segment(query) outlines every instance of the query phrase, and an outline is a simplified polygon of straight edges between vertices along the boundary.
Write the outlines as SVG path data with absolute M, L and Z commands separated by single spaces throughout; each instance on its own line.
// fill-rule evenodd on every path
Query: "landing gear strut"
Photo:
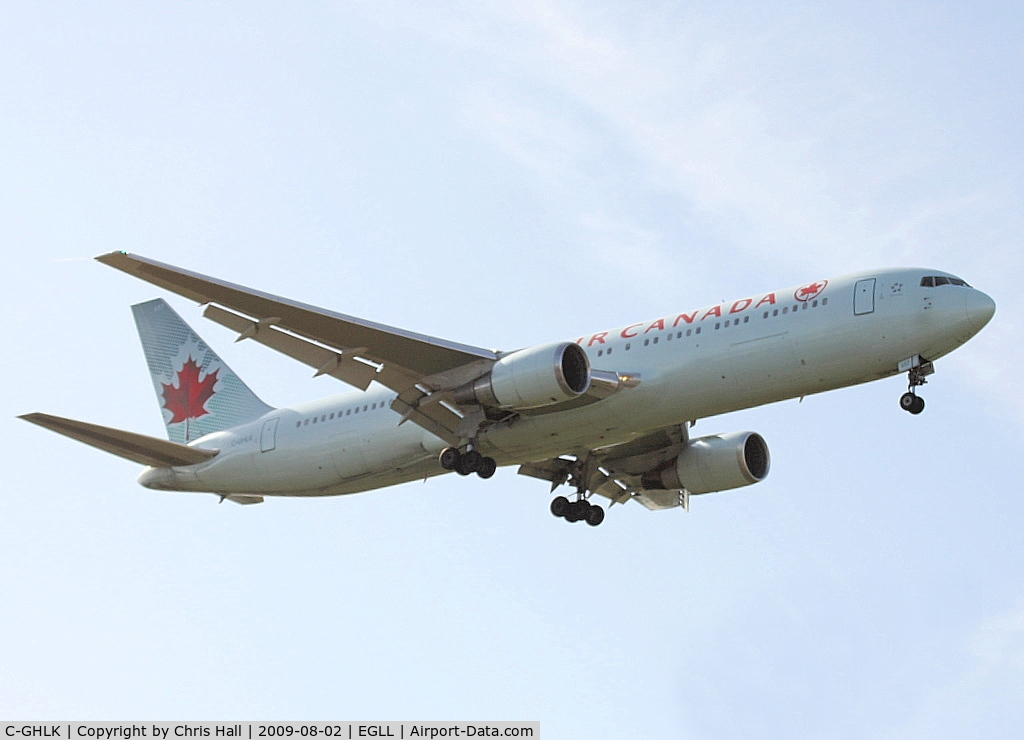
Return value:
M 467 476 L 475 472 L 480 478 L 487 479 L 493 476 L 496 471 L 497 466 L 493 458 L 483 456 L 478 450 L 470 449 L 463 453 L 455 447 L 446 447 L 439 455 L 439 464 L 444 470 L 454 471 L 463 476 Z
M 908 371 L 908 391 L 900 397 L 899 403 L 901 408 L 915 415 L 919 414 L 926 408 L 924 399 L 916 395 L 915 388 L 927 383 L 925 376 L 934 373 L 934 368 L 931 362 L 924 361 L 920 364 L 910 367 Z

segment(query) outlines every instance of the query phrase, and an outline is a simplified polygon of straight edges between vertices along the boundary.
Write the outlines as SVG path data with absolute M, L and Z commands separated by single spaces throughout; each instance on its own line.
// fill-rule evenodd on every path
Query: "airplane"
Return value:
M 751 431 L 692 437 L 690 431 L 699 419 L 907 373 L 908 388 L 898 403 L 912 415 L 925 408 L 917 390 L 934 371 L 934 361 L 963 345 L 989 322 L 996 310 L 993 299 L 952 274 L 932 269 L 885 269 L 814 281 L 565 340 L 509 351 L 484 349 L 398 329 L 271 295 L 122 251 L 96 257 L 102 263 L 206 306 L 203 315 L 246 339 L 262 344 L 356 388 L 347 393 L 282 409 L 265 404 L 161 298 L 132 307 L 167 432 L 168 440 L 40 413 L 20 418 L 146 466 L 137 479 L 143 487 L 164 491 L 207 492 L 240 504 L 261 503 L 266 496 L 327 496 L 362 492 L 448 473 L 489 479 L 499 466 L 518 465 L 518 473 L 571 489 L 551 500 L 550 513 L 569 521 L 600 525 L 606 509 L 590 500 L 597 495 L 611 506 L 635 500 L 652 511 L 689 506 L 690 496 L 733 489 L 765 480 L 771 463 L 765 438 Z

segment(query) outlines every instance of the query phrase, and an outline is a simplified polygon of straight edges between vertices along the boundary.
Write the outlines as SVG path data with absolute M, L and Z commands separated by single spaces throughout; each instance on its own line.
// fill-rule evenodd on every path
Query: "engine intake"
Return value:
M 642 478 L 642 488 L 650 490 L 662 490 L 685 489 L 694 494 L 699 494 L 727 490 L 752 484 L 762 480 L 767 476 L 770 466 L 770 456 L 767 444 L 759 434 L 752 432 L 739 432 L 698 438 L 690 441 L 677 458 L 666 465 L 644 474 Z
M 488 374 L 454 391 L 454 401 L 461 404 L 477 404 L 506 409 L 530 409 L 554 404 L 573 399 L 587 392 L 590 388 L 591 376 L 589 361 L 585 352 L 579 345 L 569 342 L 543 345 L 514 352 L 499 359 Z

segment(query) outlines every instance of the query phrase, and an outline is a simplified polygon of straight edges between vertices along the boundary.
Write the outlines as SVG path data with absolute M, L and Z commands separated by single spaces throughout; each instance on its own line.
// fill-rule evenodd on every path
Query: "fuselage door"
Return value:
M 874 298 L 876 279 L 871 278 L 858 281 L 855 286 L 854 305 L 854 315 L 862 315 L 874 312 Z
M 264 422 L 262 429 L 260 442 L 261 452 L 266 452 L 274 450 L 276 446 L 276 431 L 278 423 L 278 419 L 274 418 Z

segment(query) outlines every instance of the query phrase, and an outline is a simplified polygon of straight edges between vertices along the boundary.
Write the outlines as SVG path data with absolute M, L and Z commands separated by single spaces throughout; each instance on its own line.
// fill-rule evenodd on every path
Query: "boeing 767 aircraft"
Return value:
M 554 498 L 549 509 L 557 517 L 599 525 L 606 512 L 590 500 L 595 493 L 614 504 L 636 500 L 651 510 L 689 505 L 689 496 L 759 483 L 770 471 L 767 442 L 753 431 L 690 437 L 697 419 L 907 373 L 909 386 L 898 405 L 915 415 L 925 408 L 917 389 L 934 370 L 933 362 L 967 342 L 994 316 L 994 300 L 951 274 L 931 269 L 889 269 L 819 280 L 562 341 L 502 353 L 405 331 L 292 301 L 123 252 L 98 256 L 100 262 L 207 306 L 204 316 L 251 340 L 270 347 L 356 388 L 348 393 L 288 408 L 274 408 L 261 401 L 161 298 L 132 308 L 170 441 L 40 413 L 20 418 L 144 465 L 138 482 L 150 489 L 212 493 L 241 504 L 261 503 L 265 496 L 325 496 L 365 491 L 450 472 L 490 478 L 498 466 L 519 465 L 518 473 L 550 482 L 551 491 L 568 482 L 575 493 Z

